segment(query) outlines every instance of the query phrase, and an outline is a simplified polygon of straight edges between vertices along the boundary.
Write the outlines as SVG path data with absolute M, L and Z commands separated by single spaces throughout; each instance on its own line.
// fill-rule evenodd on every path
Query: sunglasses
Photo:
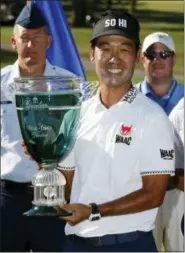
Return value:
M 158 58 L 158 57 L 165 60 L 169 58 L 169 57 L 173 55 L 173 52 L 169 51 L 161 51 L 159 52 L 152 51 L 148 52 L 144 52 L 144 56 L 151 61 L 153 61 L 153 60 Z

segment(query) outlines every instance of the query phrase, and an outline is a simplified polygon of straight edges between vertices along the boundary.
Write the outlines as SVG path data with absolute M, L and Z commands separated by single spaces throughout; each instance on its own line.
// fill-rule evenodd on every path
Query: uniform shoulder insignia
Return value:
M 12 69 L 12 65 L 9 65 L 1 69 L 1 76 L 2 76 L 11 71 Z
M 57 70 L 64 69 L 59 67 L 60 66 L 54 65 L 53 64 L 53 69 Z

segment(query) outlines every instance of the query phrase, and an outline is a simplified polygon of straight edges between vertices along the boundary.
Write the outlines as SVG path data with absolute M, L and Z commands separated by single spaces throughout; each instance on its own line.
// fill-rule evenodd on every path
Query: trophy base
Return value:
M 72 215 L 72 211 L 70 210 L 66 210 L 62 209 L 57 206 L 33 206 L 33 208 L 29 210 L 28 211 L 23 213 L 23 215 L 28 216 L 56 216 L 54 217 L 61 216 L 70 216 Z

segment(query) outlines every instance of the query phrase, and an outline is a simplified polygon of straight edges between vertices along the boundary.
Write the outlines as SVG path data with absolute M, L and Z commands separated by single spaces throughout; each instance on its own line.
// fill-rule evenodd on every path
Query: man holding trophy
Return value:
M 19 126 L 15 104 L 13 100 L 13 88 L 14 78 L 28 76 L 74 76 L 74 74 L 66 70 L 50 64 L 46 57 L 46 50 L 50 47 L 51 41 L 51 37 L 48 33 L 46 21 L 40 12 L 31 1 L 21 12 L 14 25 L 14 33 L 11 41 L 13 48 L 17 51 L 18 59 L 14 65 L 5 67 L 1 71 L 1 162 L 1 251 L 33 251 L 40 251 L 44 252 L 53 251 L 62 251 L 65 238 L 64 231 L 64 222 L 54 217 L 26 217 L 21 214 L 30 209 L 32 205 L 33 195 L 33 187 L 31 187 L 31 181 L 37 170 L 37 165 L 26 156 L 23 151 L 21 145 L 22 137 Z M 36 104 L 38 100 L 35 98 L 34 103 Z M 41 125 L 42 129 L 46 126 Z M 29 106 L 28 100 L 26 105 Z M 32 128 L 32 133 L 35 131 Z
M 72 187 L 70 199 L 70 204 L 61 204 L 60 208 L 72 211 L 72 216 L 60 217 L 68 222 L 65 229 L 68 240 L 63 251 L 76 252 L 151 252 L 157 251 L 152 233 L 158 208 L 162 204 L 169 181 L 170 175 L 174 175 L 174 157 L 173 130 L 169 120 L 161 108 L 133 87 L 131 79 L 136 65 L 139 61 L 140 47 L 139 31 L 140 29 L 138 21 L 131 15 L 127 13 L 110 11 L 105 13 L 94 26 L 91 41 L 91 60 L 95 65 L 96 72 L 100 83 L 100 88 L 97 94 L 82 104 L 79 126 L 77 132 L 77 139 L 73 150 L 65 161 L 61 165 L 64 174 L 66 169 L 75 167 L 75 171 L 67 172 L 67 182 L 72 182 Z

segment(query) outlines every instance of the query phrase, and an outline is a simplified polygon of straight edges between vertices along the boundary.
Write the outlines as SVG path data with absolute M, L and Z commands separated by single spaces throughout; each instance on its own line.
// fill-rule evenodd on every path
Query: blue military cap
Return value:
M 46 21 L 44 17 L 36 5 L 33 1 L 30 1 L 22 10 L 19 15 L 15 22 L 15 24 L 17 24 L 25 28 L 30 29 L 34 29 L 42 27 L 46 25 L 47 25 Z

